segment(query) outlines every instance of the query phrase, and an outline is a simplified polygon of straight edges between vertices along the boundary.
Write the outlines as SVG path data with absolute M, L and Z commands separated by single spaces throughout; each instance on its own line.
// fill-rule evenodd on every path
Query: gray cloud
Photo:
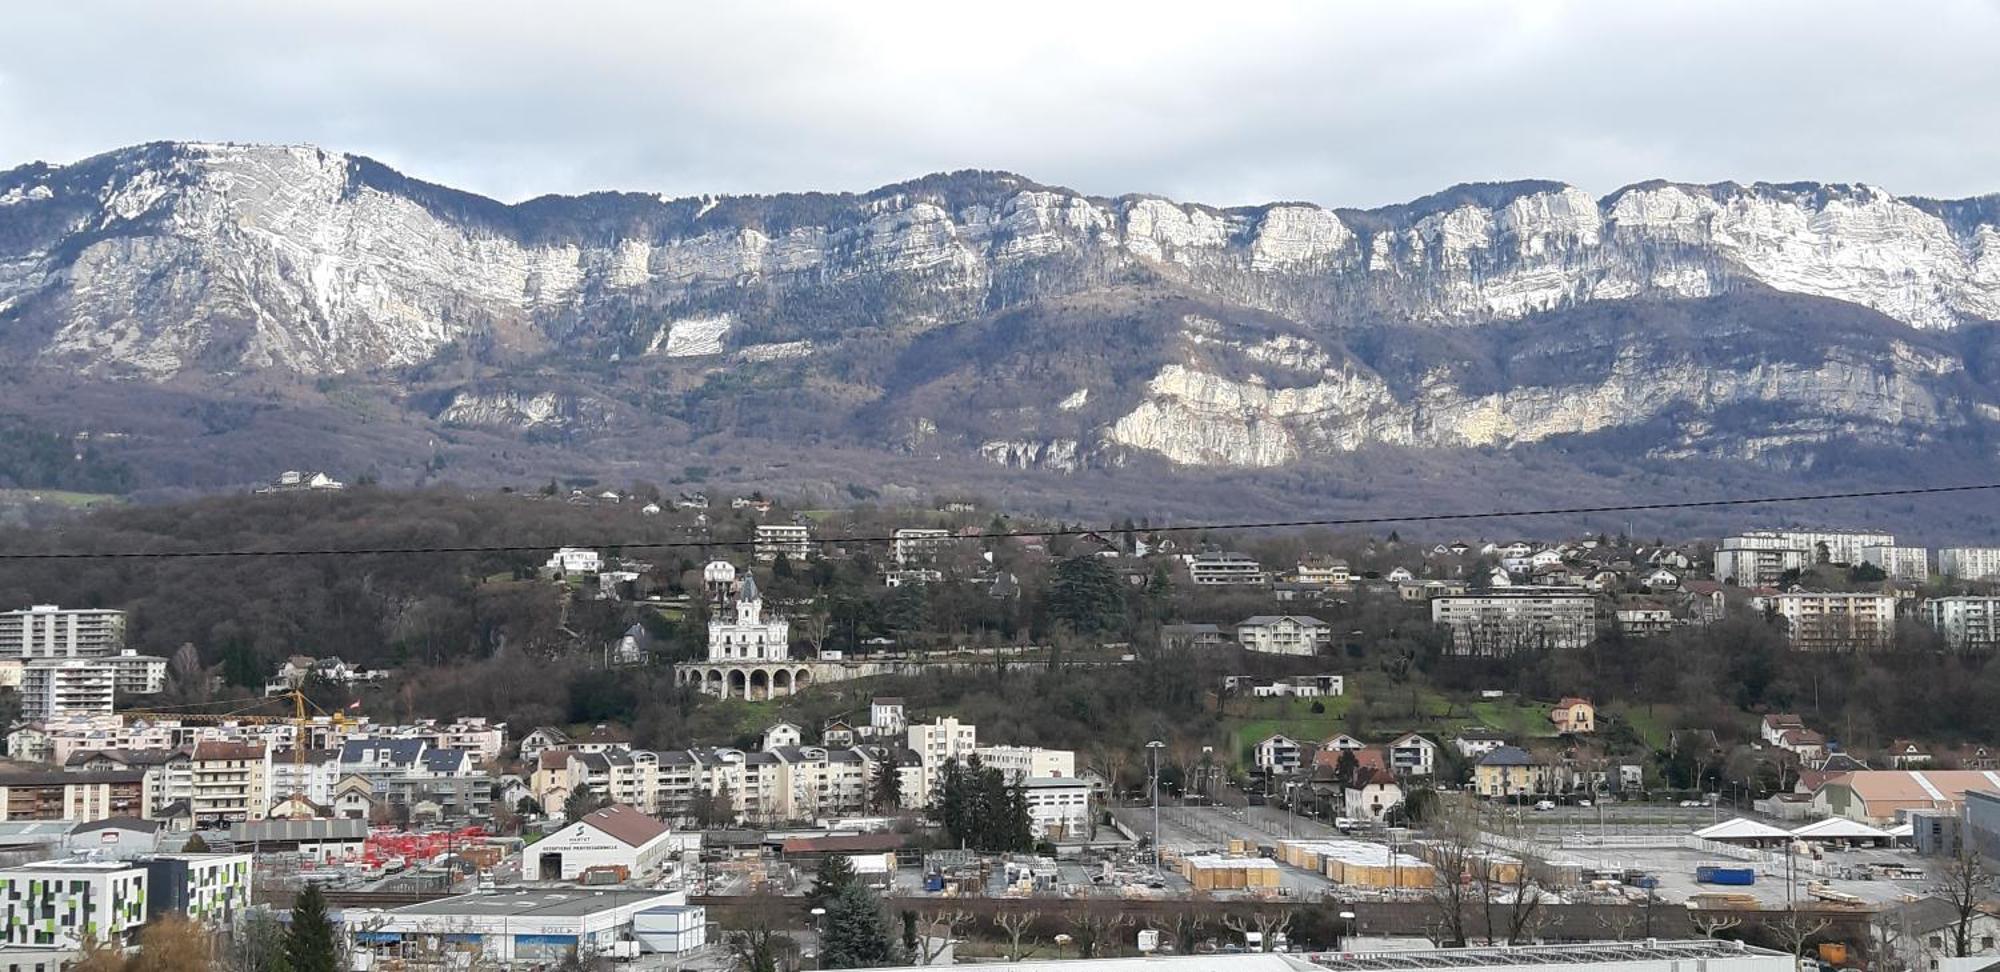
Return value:
M 42 4 L 11 11 L 0 72 L 0 162 L 65 161 L 150 138 L 310 143 L 374 156 L 415 176 L 509 199 L 611 188 L 681 194 L 865 188 L 944 168 L 1000 168 L 1094 193 L 1154 192 L 1222 205 L 1298 198 L 1333 205 L 1382 205 L 1469 180 L 1550 177 L 1602 192 L 1640 179 L 1868 181 L 1905 193 L 1962 197 L 2000 189 L 2000 3 L 1948 0 L 1915 8 L 1844 2 L 1213 4 L 1016 2 L 992 7 L 918 2 L 701 4 L 349 3 Z

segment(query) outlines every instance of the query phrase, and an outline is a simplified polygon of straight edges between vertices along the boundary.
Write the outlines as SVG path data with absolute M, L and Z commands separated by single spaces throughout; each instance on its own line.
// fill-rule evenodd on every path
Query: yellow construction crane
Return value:
M 294 766 L 304 765 L 308 729 L 311 719 L 308 714 L 308 707 L 328 716 L 330 724 L 337 730 L 344 728 L 351 722 L 343 712 L 326 713 L 308 700 L 303 691 L 295 688 L 285 693 L 251 701 L 240 710 L 225 712 L 206 712 L 195 710 L 146 709 L 120 710 L 115 714 L 130 718 L 173 719 L 188 722 L 210 723 L 291 724 L 296 727 L 292 750 Z M 257 713 L 250 710 L 281 700 L 290 701 L 292 710 L 290 714 Z M 228 702 L 207 704 L 230 704 L 241 700 L 232 700 Z

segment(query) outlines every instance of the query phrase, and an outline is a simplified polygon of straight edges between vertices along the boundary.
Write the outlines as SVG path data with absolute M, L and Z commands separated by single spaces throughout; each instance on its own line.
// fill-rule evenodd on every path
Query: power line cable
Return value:
M 1147 533 L 1171 533 L 1340 527 L 1680 510 L 1951 494 L 2000 489 L 2000 482 L 1958 485 L 1865 490 L 1829 493 L 1475 512 L 1404 514 L 1331 518 L 1228 522 L 1145 527 Z M 752 546 L 760 541 L 751 538 L 738 540 L 693 540 L 390 547 L 245 550 L 124 551 L 84 552 L 76 551 L 0 552 L 0 561 L 302 557 L 524 553 L 546 551 L 565 546 L 611 549 L 680 549 Z M 935 538 L 942 540 L 981 540 L 1015 538 L 1045 538 L 1123 532 L 1121 526 L 1081 526 Z M 894 543 L 896 536 L 851 535 L 811 539 L 812 545 Z

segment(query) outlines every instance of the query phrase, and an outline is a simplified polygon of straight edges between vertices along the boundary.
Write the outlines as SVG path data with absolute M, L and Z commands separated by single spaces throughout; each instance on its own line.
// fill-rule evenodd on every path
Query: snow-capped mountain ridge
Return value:
M 805 370 L 833 397 L 810 408 L 847 417 L 849 432 L 1021 463 L 1073 468 L 1149 453 L 1188 465 L 1272 466 L 1375 443 L 1428 448 L 1487 447 L 1606 432 L 1690 410 L 1707 418 L 1666 449 L 1754 454 L 1752 443 L 1858 437 L 1904 443 L 1988 422 L 1997 403 L 1949 337 L 2000 319 L 2000 196 L 1946 201 L 1899 197 L 1872 185 L 1640 182 L 1598 198 L 1567 184 L 1540 180 L 1459 185 L 1408 203 L 1362 211 L 1294 201 L 1225 209 L 1142 194 L 1094 197 L 999 171 L 934 174 L 863 193 L 682 197 L 611 191 L 506 203 L 408 177 L 376 161 L 310 147 L 154 142 L 58 167 L 37 163 L 0 173 L 0 362 L 104 378 L 197 385 L 245 375 L 364 376 L 441 403 L 426 420 L 564 433 L 660 418 L 702 427 L 707 375 Z M 1043 391 L 954 400 L 886 362 L 930 336 L 1015 319 L 1020 327 L 970 350 L 965 366 L 990 381 L 1006 355 L 1061 338 L 1036 308 L 1094 306 L 1092 321 L 1144 321 L 1117 337 L 1155 357 L 1112 378 L 1080 371 Z M 665 373 L 683 399 L 599 389 L 607 401 L 540 377 L 586 364 Z M 1849 304 L 1855 322 L 1796 349 L 1786 333 L 1813 318 L 1767 296 Z M 1736 436 L 1713 414 L 1756 406 L 1804 410 L 1790 426 Z M 1649 347 L 1652 309 L 1700 304 L 1679 351 Z M 1592 342 L 1537 323 L 1550 316 L 1629 306 L 1631 320 L 1602 313 Z M 461 359 L 475 362 L 480 386 L 438 388 L 430 369 Z M 1524 381 L 1517 361 L 1526 345 L 1560 365 L 1555 377 Z M 1521 325 L 1524 345 L 1459 346 Z M 1385 330 L 1429 336 L 1362 353 Z M 1185 314 L 1143 310 L 1164 299 L 1195 301 Z M 1078 364 L 1102 360 L 1102 347 L 1065 351 Z

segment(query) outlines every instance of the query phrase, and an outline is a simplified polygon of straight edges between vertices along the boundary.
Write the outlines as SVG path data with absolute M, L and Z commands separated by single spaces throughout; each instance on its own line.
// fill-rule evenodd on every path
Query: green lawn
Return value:
M 1229 749 L 1238 759 L 1246 758 L 1249 746 L 1279 732 L 1303 743 L 1318 743 L 1347 730 L 1346 716 L 1351 708 L 1371 702 L 1366 735 L 1370 738 L 1411 730 L 1424 733 L 1443 745 L 1452 734 L 1470 726 L 1484 726 L 1504 734 L 1512 741 L 1554 736 L 1545 703 L 1515 700 L 1456 701 L 1428 687 L 1409 683 L 1397 685 L 1375 672 L 1349 675 L 1344 696 L 1320 699 L 1231 699 L 1224 722 L 1229 728 Z M 1315 713 L 1310 710 L 1315 701 L 1322 703 L 1325 712 Z
M 1231 752 L 1241 754 L 1248 747 L 1272 735 L 1281 733 L 1303 743 L 1319 743 L 1344 730 L 1343 718 L 1348 707 L 1354 701 L 1351 695 L 1318 699 L 1290 698 L 1260 699 L 1234 703 L 1233 710 L 1247 713 L 1232 731 L 1230 742 Z M 1323 703 L 1324 713 L 1313 713 L 1311 709 L 1314 702 Z
M 122 497 L 112 494 L 103 494 L 41 489 L 27 490 L 9 489 L 0 491 L 0 503 L 21 503 L 36 502 L 75 508 L 86 508 L 102 504 L 123 502 Z
M 1513 737 L 1551 737 L 1555 735 L 1554 728 L 1548 717 L 1548 706 L 1502 701 L 1480 701 L 1467 706 L 1481 724 Z
M 1670 729 L 1671 709 L 1652 709 L 1642 706 L 1620 706 L 1614 708 L 1610 714 L 1628 723 L 1649 749 L 1662 750 L 1667 747 Z

